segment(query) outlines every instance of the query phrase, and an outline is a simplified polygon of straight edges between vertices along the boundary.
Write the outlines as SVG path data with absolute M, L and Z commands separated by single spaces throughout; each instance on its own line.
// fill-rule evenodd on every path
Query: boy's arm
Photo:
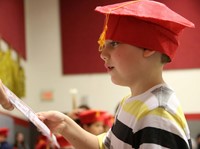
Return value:
M 71 120 L 67 120 L 68 118 L 65 120 L 69 121 L 65 123 L 67 124 L 66 126 L 62 133 L 62 134 L 75 148 L 80 149 L 99 149 L 98 139 L 97 136 L 94 135 L 88 132 L 83 129 L 73 121 L 70 119 Z
M 83 129 L 72 120 L 72 119 L 65 115 L 59 112 L 55 111 L 50 111 L 48 112 L 44 112 L 38 113 L 39 118 L 46 124 L 53 133 L 59 133 L 63 135 L 75 148 L 82 149 L 99 149 L 98 141 L 97 136 L 95 136 L 89 133 Z M 4 109 L 11 110 L 15 109 L 14 108 L 14 107 L 8 99 L 5 93 L 2 83 L 0 79 L 0 103 Z

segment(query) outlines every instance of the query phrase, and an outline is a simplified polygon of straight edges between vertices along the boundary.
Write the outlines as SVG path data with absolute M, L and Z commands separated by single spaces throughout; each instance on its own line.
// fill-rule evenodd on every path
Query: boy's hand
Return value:
M 14 107 L 11 103 L 7 97 L 3 88 L 3 84 L 1 80 L 0 81 L 0 103 L 4 109 L 11 110 L 15 109 L 14 108 Z
M 69 118 L 66 115 L 60 112 L 56 111 L 49 111 L 47 112 L 41 112 L 37 113 L 38 118 L 46 124 L 49 129 L 50 129 L 52 133 L 57 133 L 62 134 L 64 127 L 65 129 L 66 121 L 65 122 L 66 118 Z
M 81 149 L 97 149 L 99 148 L 98 141 L 97 137 L 81 128 L 76 122 L 66 115 L 60 112 L 56 111 L 50 111 L 46 112 L 41 112 L 37 113 L 38 118 L 45 123 L 48 128 L 50 129 L 53 134 L 58 133 L 60 134 L 67 140 L 76 148 Z

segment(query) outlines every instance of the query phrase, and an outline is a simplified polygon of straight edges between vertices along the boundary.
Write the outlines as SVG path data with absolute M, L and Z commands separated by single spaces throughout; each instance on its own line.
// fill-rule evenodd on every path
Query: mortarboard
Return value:
M 8 128 L 7 128 L 0 128 L 0 135 L 6 136 L 7 138 L 9 130 Z
M 102 48 L 106 39 L 109 39 L 133 45 L 138 47 L 145 48 L 152 50 L 158 51 L 167 55 L 172 59 L 174 55 L 179 44 L 178 37 L 179 33 L 186 27 L 194 27 L 194 24 L 177 13 L 170 9 L 165 5 L 161 3 L 150 0 L 137 0 L 135 1 L 131 1 L 104 6 L 98 6 L 95 10 L 106 15 L 104 27 L 103 31 L 100 37 L 98 43 Z
M 104 111 L 94 110 L 88 110 L 81 112 L 79 115 L 79 117 L 81 124 L 88 124 L 100 121 L 104 122 L 104 119 L 103 114 L 105 113 Z

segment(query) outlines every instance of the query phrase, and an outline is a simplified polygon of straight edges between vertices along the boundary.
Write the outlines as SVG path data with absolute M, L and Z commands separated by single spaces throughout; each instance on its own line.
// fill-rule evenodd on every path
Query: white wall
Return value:
M 118 102 L 121 98 L 129 93 L 129 89 L 127 88 L 116 86 L 111 83 L 110 78 L 107 74 L 69 75 L 62 75 L 61 64 L 61 55 L 60 32 L 58 0 L 25 0 L 26 23 L 27 59 L 28 59 L 25 66 L 26 72 L 27 97 L 24 100 L 27 104 L 31 106 L 34 111 L 53 110 L 66 111 L 70 111 L 72 107 L 71 98 L 69 91 L 72 88 L 78 88 L 78 93 L 77 98 L 80 99 L 83 97 L 87 98 L 89 105 L 94 108 L 104 109 L 113 113 Z M 189 70 L 172 70 L 164 72 L 164 78 L 175 90 L 182 103 L 184 111 L 188 113 L 200 112 L 199 104 L 200 104 L 198 100 L 200 96 L 200 69 L 193 69 Z M 54 94 L 54 100 L 49 102 L 45 102 L 40 99 L 40 93 L 44 90 L 52 90 Z M 21 116 L 23 116 L 18 112 L 14 112 L 12 113 Z
M 179 97 L 185 113 L 200 113 L 200 109 L 199 106 L 200 102 L 199 97 L 200 99 L 200 69 L 191 69 L 187 70 L 183 70 L 169 71 L 165 71 L 164 73 L 164 77 L 166 81 L 167 82 L 173 87 L 176 92 L 177 96 Z

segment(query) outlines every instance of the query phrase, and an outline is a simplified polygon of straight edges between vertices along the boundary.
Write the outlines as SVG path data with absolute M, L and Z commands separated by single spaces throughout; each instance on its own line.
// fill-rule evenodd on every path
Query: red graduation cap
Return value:
M 88 124 L 100 121 L 104 122 L 104 119 L 103 114 L 105 113 L 104 111 L 94 110 L 88 110 L 84 111 L 79 114 L 79 118 L 81 122 L 81 124 Z
M 0 135 L 2 135 L 6 137 L 8 136 L 9 129 L 7 128 L 0 128 Z
M 175 53 L 179 43 L 178 38 L 179 33 L 186 27 L 194 27 L 194 24 L 180 15 L 170 9 L 165 5 L 161 3 L 150 0 L 137 0 L 135 1 L 131 1 L 104 6 L 98 6 L 95 10 L 106 15 L 104 28 L 99 40 L 100 48 L 104 45 L 106 39 L 109 39 L 133 45 L 138 47 L 145 48 L 158 51 L 167 55 L 172 59 Z

